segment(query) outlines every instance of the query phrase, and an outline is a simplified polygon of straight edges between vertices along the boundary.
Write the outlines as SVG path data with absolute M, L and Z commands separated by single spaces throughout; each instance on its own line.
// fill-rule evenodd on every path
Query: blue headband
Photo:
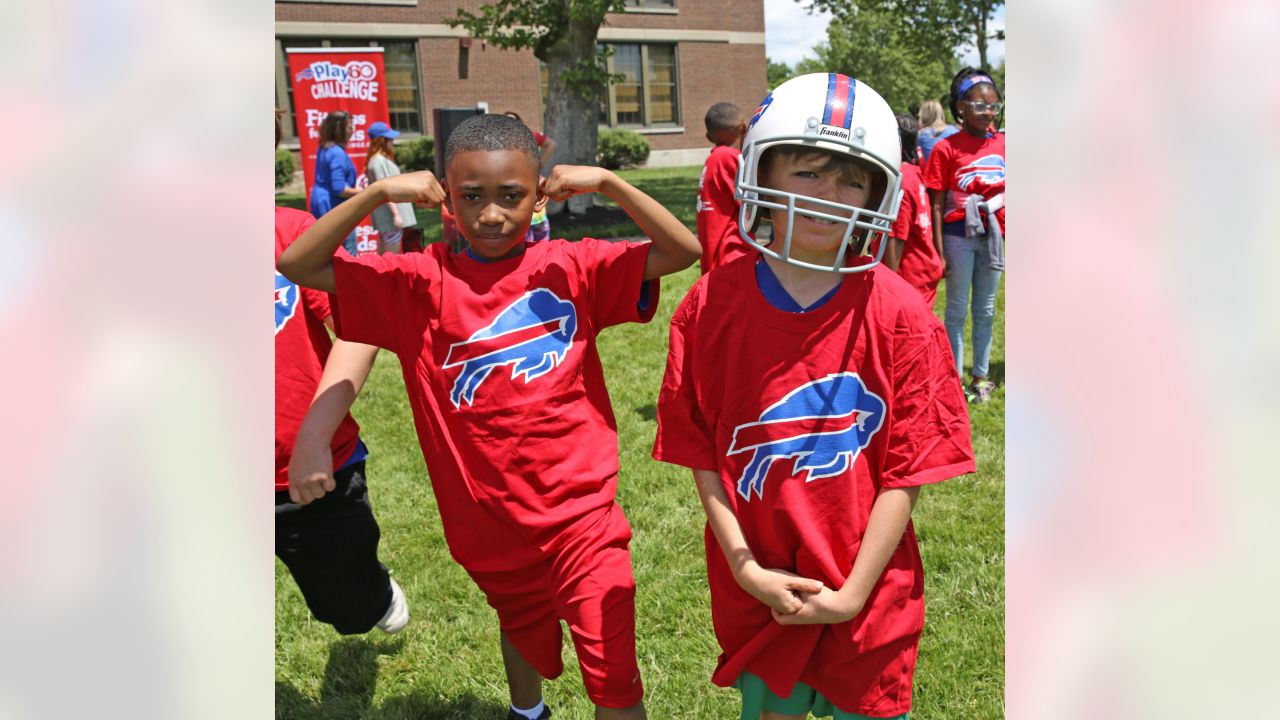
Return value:
M 962 81 L 958 89 L 957 94 L 957 98 L 963 98 L 970 89 L 974 86 L 981 83 L 991 84 L 994 89 L 994 83 L 989 76 L 979 74 L 975 74 L 968 77 Z

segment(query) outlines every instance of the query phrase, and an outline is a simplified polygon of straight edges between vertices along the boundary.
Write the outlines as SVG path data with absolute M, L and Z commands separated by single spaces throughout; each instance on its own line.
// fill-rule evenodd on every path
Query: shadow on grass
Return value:
M 423 689 L 387 699 L 377 708 L 341 697 L 333 699 L 323 699 L 318 704 L 306 698 L 293 687 L 284 683 L 276 682 L 276 715 L 277 720 L 467 720 L 496 720 L 505 716 L 508 706 L 489 700 L 481 699 L 470 693 L 451 698 L 441 698 L 432 689 Z
M 656 421 L 656 404 L 650 403 L 635 408 L 634 411 L 639 416 L 647 421 Z
M 318 702 L 313 700 L 288 683 L 277 681 L 275 699 L 277 720 L 334 720 L 356 718 L 380 720 L 491 720 L 505 716 L 508 706 L 467 693 L 457 697 L 441 698 L 438 692 L 428 687 L 386 699 L 378 708 L 372 707 L 377 681 L 377 657 L 383 655 L 397 655 L 403 648 L 403 639 L 372 642 L 364 638 L 346 638 L 331 645 L 323 679 L 321 683 Z

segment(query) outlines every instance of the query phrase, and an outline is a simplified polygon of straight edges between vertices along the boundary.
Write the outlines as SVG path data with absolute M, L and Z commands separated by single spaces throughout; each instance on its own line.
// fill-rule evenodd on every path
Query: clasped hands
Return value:
M 833 590 L 820 581 L 802 577 L 784 570 L 764 568 L 754 561 L 749 561 L 734 575 L 740 586 L 751 595 L 770 607 L 773 620 L 783 625 L 816 624 L 835 624 L 850 620 L 861 611 L 865 598 L 854 598 L 851 592 Z

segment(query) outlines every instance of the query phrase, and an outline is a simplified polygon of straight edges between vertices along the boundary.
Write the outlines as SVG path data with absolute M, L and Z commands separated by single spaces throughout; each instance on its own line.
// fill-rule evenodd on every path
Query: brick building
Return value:
M 484 3 L 480 0 L 276 0 L 276 105 L 287 110 L 285 147 L 296 147 L 285 47 L 383 46 L 391 123 L 407 135 L 432 134 L 431 109 L 438 107 L 472 107 L 484 102 L 491 112 L 516 111 L 534 130 L 541 130 L 546 87 L 545 68 L 530 51 L 501 50 L 446 24 L 460 6 L 473 10 Z M 628 78 L 610 88 L 601 109 L 601 127 L 627 128 L 645 134 L 652 147 L 649 166 L 700 165 L 709 150 L 702 118 L 714 102 L 730 101 L 750 114 L 767 92 L 763 0 L 628 0 L 626 12 L 609 14 L 599 33 L 599 42 L 612 45 L 611 70 Z

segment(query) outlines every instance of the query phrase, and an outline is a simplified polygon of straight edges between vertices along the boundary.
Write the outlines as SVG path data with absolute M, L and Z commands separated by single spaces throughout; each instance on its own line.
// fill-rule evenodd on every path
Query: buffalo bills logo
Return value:
M 1005 181 L 1005 159 L 999 155 L 993 154 L 979 158 L 960 168 L 956 172 L 958 188 L 967 192 L 974 192 L 986 188 L 996 187 Z
M 299 297 L 299 288 L 277 271 L 275 277 L 275 333 L 278 334 L 295 314 L 297 309 Z
M 760 105 L 755 111 L 748 124 L 748 129 L 754 126 L 760 119 L 764 113 L 772 103 L 772 93 L 769 93 Z
M 562 362 L 571 346 L 576 327 L 576 311 L 574 305 L 545 289 L 536 289 L 524 295 L 502 311 L 490 325 L 475 332 L 467 340 L 455 343 L 450 347 L 442 368 L 447 370 L 461 365 L 461 370 L 452 387 L 449 399 L 457 409 L 464 400 L 468 405 L 473 404 L 476 390 L 496 367 L 511 365 L 511 379 L 521 377 L 527 383 L 550 372 Z
M 735 429 L 728 455 L 751 452 L 751 456 L 737 483 L 738 494 L 749 502 L 753 493 L 762 498 L 765 479 L 774 461 L 794 458 L 792 475 L 807 471 L 806 482 L 839 475 L 851 468 L 854 460 L 883 424 L 886 408 L 884 400 L 868 389 L 856 373 L 844 372 L 802 385 L 762 412 L 758 421 L 740 425 Z

